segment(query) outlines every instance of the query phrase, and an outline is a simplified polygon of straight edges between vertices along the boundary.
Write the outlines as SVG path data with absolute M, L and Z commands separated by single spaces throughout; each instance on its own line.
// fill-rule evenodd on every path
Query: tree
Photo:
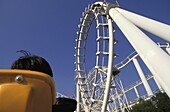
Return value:
M 131 112 L 169 112 L 170 108 L 170 98 L 165 94 L 167 93 L 162 93 L 160 92 L 158 93 L 150 99 L 145 101 L 144 99 L 140 99 L 139 102 L 139 104 L 134 105 L 132 108 Z
M 134 105 L 132 108 L 131 112 L 155 112 L 156 108 L 155 107 L 152 103 L 151 100 L 143 101 L 145 100 L 141 99 L 139 100 L 139 104 Z
M 170 98 L 168 97 L 166 93 L 162 93 L 160 92 L 155 95 L 157 96 L 152 98 L 152 99 L 155 103 L 156 108 L 158 108 L 156 109 L 160 111 L 158 112 L 168 112 L 170 109 Z

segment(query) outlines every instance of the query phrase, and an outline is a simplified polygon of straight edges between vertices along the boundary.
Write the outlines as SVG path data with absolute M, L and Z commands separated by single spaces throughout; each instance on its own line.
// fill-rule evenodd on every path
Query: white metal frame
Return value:
M 76 41 L 77 42 L 76 49 L 76 66 L 77 92 L 77 98 L 78 102 L 82 102 L 83 108 L 86 112 L 93 111 L 97 111 L 106 112 L 109 103 L 110 97 L 109 93 L 112 87 L 113 76 L 112 75 L 114 51 L 113 49 L 114 43 L 113 32 L 114 30 L 112 25 L 112 21 L 114 21 L 137 52 L 133 57 L 134 63 L 139 72 L 140 67 L 136 61 L 138 61 L 134 59 L 139 55 L 164 90 L 170 97 L 170 81 L 169 83 L 170 75 L 169 67 L 170 65 L 170 56 L 166 53 L 159 47 L 146 35 L 137 27 L 139 27 L 161 38 L 170 42 L 170 26 L 165 24 L 133 13 L 120 8 L 117 6 L 104 2 L 97 2 L 88 6 L 83 14 L 83 18 L 81 19 L 81 23 L 79 26 L 78 37 Z M 86 43 L 89 29 L 94 19 L 96 20 L 97 26 L 97 39 L 96 66 L 87 74 L 86 67 L 85 57 L 86 53 Z M 149 95 L 153 95 L 153 94 L 150 88 L 144 75 L 141 71 L 139 74 L 142 78 L 142 80 Z M 101 50 L 100 45 L 101 47 L 100 39 L 108 40 L 108 46 L 109 48 L 107 52 Z M 108 56 L 108 65 L 100 65 L 100 55 Z M 106 27 L 108 32 L 108 36 L 101 36 L 100 26 L 102 26 L 104 32 Z M 100 23 L 98 17 L 106 17 L 107 23 Z M 78 103 L 78 108 L 77 112 L 80 112 L 81 107 Z M 106 85 L 99 85 L 104 83 Z M 126 66 L 128 62 L 123 66 Z
M 114 21 L 119 27 L 128 40 L 134 48 L 138 53 L 144 62 L 152 73 L 156 78 L 163 88 L 168 95 L 169 97 L 170 95 L 170 81 L 169 83 L 170 73 L 169 69 L 170 63 L 170 57 L 159 47 L 146 35 L 138 28 L 137 29 L 136 25 L 162 38 L 168 40 L 166 41 L 170 41 L 170 26 L 159 22 L 157 22 L 141 16 L 138 16 L 132 13 L 123 13 L 126 11 L 119 8 L 111 8 L 109 11 L 110 16 L 111 16 Z M 150 24 L 149 27 L 145 27 L 144 28 L 145 24 Z M 141 22 L 135 22 L 137 21 L 143 21 Z M 157 28 L 155 28 L 155 25 L 157 25 Z M 126 24 L 126 28 L 125 26 L 124 24 Z

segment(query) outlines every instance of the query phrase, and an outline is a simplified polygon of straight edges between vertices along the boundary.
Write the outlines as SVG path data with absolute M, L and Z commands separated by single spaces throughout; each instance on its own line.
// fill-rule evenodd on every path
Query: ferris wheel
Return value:
M 78 112 L 83 109 L 83 111 L 88 112 L 97 112 L 118 111 L 116 106 L 115 97 L 113 94 L 116 94 L 120 91 L 117 89 L 122 89 L 121 82 L 116 77 L 120 70 L 116 67 L 114 67 L 114 57 L 116 57 L 116 54 L 114 54 L 114 46 L 117 42 L 114 37 L 114 32 L 116 31 L 114 27 L 112 22 L 114 21 L 128 39 L 131 44 L 147 65 L 150 70 L 153 74 L 165 74 L 160 70 L 155 70 L 156 67 L 154 62 L 155 58 L 153 58 L 155 54 L 160 56 L 162 60 L 157 63 L 164 65 L 164 69 L 168 69 L 169 64 L 170 58 L 166 54 L 162 52 L 160 48 L 151 42 L 135 25 L 136 25 L 150 31 L 150 32 L 163 38 L 166 40 L 170 41 L 170 34 L 166 33 L 170 31 L 170 28 L 164 24 L 149 20 L 143 17 L 132 14 L 127 11 L 120 9 L 117 3 L 112 4 L 105 2 L 97 2 L 89 6 L 85 10 L 80 21 L 79 29 L 77 33 L 76 45 L 75 49 L 76 49 L 75 57 L 76 57 L 75 65 L 76 63 L 76 68 L 75 73 L 76 71 L 77 91 L 77 100 L 79 104 L 77 108 Z M 95 65 L 89 71 L 87 68 L 86 56 L 88 52 L 86 52 L 89 31 L 91 26 L 93 22 L 96 22 L 96 32 L 97 30 L 96 43 L 95 61 Z M 128 107 L 126 101 L 126 96 L 119 97 L 117 95 L 120 109 L 125 111 L 126 109 L 128 112 Z M 155 75 L 168 94 L 170 93 L 168 85 L 170 83 L 164 79 L 162 75 Z M 160 26 L 164 31 L 157 33 L 157 29 L 153 29 L 154 26 L 149 27 L 136 22 L 136 21 L 141 20 L 146 23 L 151 22 L 157 26 Z M 146 38 L 146 40 L 137 40 L 132 37 L 139 35 L 143 38 Z M 145 48 L 141 49 L 141 44 L 145 43 Z M 129 22 L 129 18 L 133 23 Z M 128 25 L 124 27 L 124 24 Z M 161 83 L 164 81 L 166 83 Z M 126 18 L 123 17 L 126 16 Z

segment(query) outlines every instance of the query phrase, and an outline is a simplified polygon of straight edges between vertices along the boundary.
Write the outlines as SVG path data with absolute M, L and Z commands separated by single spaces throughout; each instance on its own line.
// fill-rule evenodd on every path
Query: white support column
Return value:
M 134 86 L 134 90 L 136 94 L 137 98 L 140 98 L 140 96 L 136 87 L 137 86 Z
M 81 108 L 80 103 L 81 102 L 80 97 L 80 92 L 78 84 L 78 83 L 77 81 L 76 88 L 76 93 L 77 105 L 77 111 L 75 112 L 81 112 Z
M 161 37 L 161 38 L 170 42 L 170 25 L 165 24 L 151 19 L 145 17 L 131 12 L 120 8 L 114 8 L 118 11 L 124 16 L 128 19 L 133 23 L 143 29 L 159 37 Z
M 144 74 L 136 58 L 134 58 L 133 61 L 134 64 L 140 77 L 146 91 L 148 95 L 149 96 L 153 96 L 153 93 L 150 87 Z
M 169 70 L 170 64 L 170 58 L 168 54 L 164 52 L 161 48 L 158 47 L 156 43 L 155 43 L 146 35 L 138 28 L 117 11 L 116 9 L 112 8 L 109 11 L 109 13 L 112 18 L 124 34 L 127 38 L 128 40 L 134 48 L 138 53 L 144 62 L 150 70 L 154 76 L 158 79 L 162 86 L 165 91 L 168 95 L 170 98 L 170 80 L 169 82 L 170 76 L 170 68 Z
M 157 81 L 156 77 L 153 77 L 153 79 L 154 79 L 156 84 L 158 88 L 161 92 L 165 92 L 164 91 L 158 80 Z

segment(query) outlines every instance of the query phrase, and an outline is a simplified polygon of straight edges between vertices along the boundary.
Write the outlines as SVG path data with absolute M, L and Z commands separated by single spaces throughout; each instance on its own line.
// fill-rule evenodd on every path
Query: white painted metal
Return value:
M 111 112 L 111 108 L 110 110 L 109 105 L 107 105 L 107 111 Z
M 76 85 L 76 99 L 78 103 L 77 104 L 76 112 L 81 112 L 80 101 L 81 103 L 80 96 L 80 91 L 78 83 Z
M 131 12 L 120 8 L 114 8 L 118 11 L 124 16 L 128 19 L 133 23 L 143 29 L 159 37 L 161 37 L 161 38 L 170 42 L 170 25 L 165 24 L 154 20 L 137 14 Z
M 135 50 L 134 52 L 133 52 L 128 56 L 126 57 L 128 58 L 126 58 L 122 61 L 114 66 L 117 67 L 115 68 L 121 69 L 126 66 L 135 58 L 139 56 L 136 52 Z
M 109 92 L 111 87 L 110 84 L 113 80 L 111 74 L 112 76 L 112 70 L 113 64 L 108 63 L 114 60 L 109 58 L 113 58 L 113 48 L 113 44 L 111 46 L 110 43 L 113 43 L 113 37 L 112 35 L 108 34 L 108 32 L 113 33 L 113 29 L 112 29 L 109 29 L 109 27 L 114 28 L 111 26 L 112 25 L 112 21 L 110 18 L 110 24 L 111 25 L 108 25 L 108 20 L 102 6 L 103 6 L 103 1 L 102 3 L 101 1 L 99 6 L 98 3 L 96 3 L 90 6 L 83 15 L 83 19 L 82 17 L 79 27 L 79 28 L 76 47 L 76 76 L 78 80 L 79 89 L 81 97 L 81 102 L 80 103 L 82 106 L 83 111 L 87 112 L 92 111 L 102 111 L 102 107 L 104 112 L 105 112 L 108 105 L 112 105 L 112 102 L 108 102 L 109 98 L 111 100 Z M 93 21 L 94 20 L 96 20 L 97 26 L 96 25 L 97 33 L 97 40 L 96 38 L 97 45 L 96 60 L 96 64 L 94 68 L 92 68 L 92 72 L 87 73 L 86 66 L 86 45 L 88 34 L 88 32 Z M 112 52 L 108 52 L 111 50 Z M 110 76 L 107 75 L 109 74 Z
M 156 78 L 157 77 L 153 77 L 156 84 L 158 88 L 161 92 L 165 92 L 164 91 L 162 87 Z
M 128 107 L 129 105 L 128 100 L 125 92 L 124 89 L 121 79 L 120 82 L 120 87 L 121 85 L 123 95 L 125 99 L 125 103 Z
M 141 68 L 137 59 L 135 58 L 134 57 L 133 62 L 134 64 L 141 79 L 143 83 L 145 89 L 148 95 L 149 96 L 153 96 L 153 93 L 151 89 L 149 84 L 148 83 L 146 78 Z
M 170 98 L 170 80 L 169 82 L 170 76 L 170 72 L 169 68 L 170 64 L 170 57 L 160 48 L 146 35 L 138 28 L 132 23 L 128 20 L 115 9 L 113 8 L 112 8 L 109 10 L 109 14 L 121 30 L 127 38 L 128 40 L 141 57 L 144 62 L 150 70 L 154 76 L 160 80 L 159 82 L 160 82 L 165 91 L 168 95 Z
M 169 56 L 170 54 L 170 47 L 168 47 L 164 49 L 168 52 Z
M 119 63 L 115 65 L 116 68 L 121 69 L 126 66 L 132 61 L 133 61 L 133 59 L 138 57 L 139 56 L 136 52 L 135 50 L 134 52 L 132 52 L 129 56 Z M 169 55 L 170 53 L 170 49 L 169 45 L 170 47 L 169 43 L 163 44 L 157 43 L 159 47 L 167 51 L 168 53 Z M 156 79 L 156 78 L 152 76 L 152 77 L 154 80 L 158 88 L 161 92 L 165 92 L 164 91 L 159 82 L 157 81 L 160 79 Z M 127 91 L 125 88 L 126 92 L 127 92 Z M 150 80 L 150 77 L 149 78 Z
M 136 94 L 137 98 L 140 98 L 140 96 L 136 87 L 137 86 L 134 86 L 134 90 Z
M 119 63 L 115 65 L 114 65 L 117 69 L 121 69 L 128 65 L 133 59 L 138 57 L 140 55 L 135 51 L 133 52 L 123 60 Z M 165 49 L 168 53 L 170 56 L 170 47 L 169 43 L 164 44 L 162 45 L 159 43 L 157 43 L 160 48 Z
M 167 52 L 170 56 L 170 43 L 162 44 L 158 43 L 157 42 L 158 46 L 167 51 Z
M 79 86 L 79 92 L 83 90 L 83 89 L 82 87 L 80 91 L 80 88 L 82 83 L 82 79 L 81 79 L 83 76 L 80 71 L 81 71 L 82 67 L 81 69 L 81 62 L 82 64 L 81 60 L 81 56 L 83 56 L 83 54 L 81 54 L 81 50 L 80 49 L 83 45 L 82 46 L 81 42 L 84 38 L 83 39 L 84 36 L 83 35 L 87 32 L 82 32 L 84 31 L 84 27 L 82 27 L 78 33 L 79 33 L 79 37 L 77 41 L 76 51 L 77 49 L 76 58 L 76 62 L 77 66 L 76 64 L 77 78 L 77 83 Z M 86 99 L 82 98 L 82 104 L 83 102 L 85 112 L 88 112 L 89 110 L 87 105 L 86 104 Z M 81 25 L 84 26 L 86 23 L 84 20 Z M 89 17 L 87 15 L 83 18 L 87 19 Z
M 117 99 L 118 99 L 119 107 L 121 111 L 122 112 L 124 111 L 122 107 L 123 106 L 121 100 L 120 93 L 119 95 L 118 90 L 119 89 L 115 88 Z
M 114 46 L 113 41 L 114 43 L 113 34 L 113 29 L 112 22 L 111 18 L 108 18 L 108 22 L 109 32 L 109 50 L 108 65 L 107 77 L 106 88 L 104 94 L 104 98 L 102 107 L 102 111 L 100 112 L 105 112 L 106 110 L 107 105 L 108 101 L 109 94 L 110 90 L 110 87 L 112 75 L 113 60 L 113 53 L 114 55 L 113 48 L 113 44 Z
M 115 106 L 114 111 L 117 112 L 118 112 L 116 102 L 117 101 L 113 98 L 112 97 L 114 105 Z
M 79 104 L 81 104 L 83 108 L 83 111 L 87 112 L 91 111 L 92 112 L 100 111 L 102 112 L 106 112 L 108 107 L 111 105 L 114 109 L 110 111 L 119 111 L 119 106 L 121 106 L 121 102 L 117 108 L 115 102 L 118 99 L 116 95 L 113 99 L 111 94 L 112 90 L 109 89 L 113 86 L 110 85 L 113 80 L 112 73 L 113 59 L 113 42 L 114 44 L 113 37 L 112 21 L 109 17 L 107 22 L 106 19 L 106 23 L 98 21 L 99 17 L 106 17 L 108 13 L 104 13 L 108 5 L 106 2 L 97 2 L 92 5 L 90 5 L 83 15 L 82 21 L 80 23 L 80 28 L 77 41 L 76 50 L 76 65 L 77 85 L 80 88 L 77 88 L 77 101 L 80 102 L 77 107 L 78 112 L 81 110 Z M 127 17 L 128 14 L 122 13 L 123 9 L 117 8 L 112 8 L 109 12 L 109 14 L 119 27 L 125 35 L 129 41 L 138 53 L 138 54 L 133 55 L 133 58 L 137 57 L 139 53 L 144 62 L 148 67 L 154 75 L 154 77 L 158 79 L 162 86 L 170 96 L 170 83 L 166 80 L 170 78 L 168 75 L 170 73 L 168 69 L 169 64 L 168 63 L 170 59 L 165 54 L 161 52 L 163 51 L 156 47 L 155 43 L 154 43 L 134 25 L 130 22 L 132 22 L 142 28 L 158 36 L 162 37 L 166 40 L 170 40 L 169 33 L 167 34 L 165 33 L 169 32 L 169 26 L 159 22 L 140 16 L 136 14 L 133 14 L 134 17 L 130 18 L 129 20 L 120 14 L 121 13 Z M 96 65 L 90 74 L 86 74 L 85 50 L 88 32 L 92 23 L 93 19 L 95 19 L 97 24 L 97 40 Z M 133 59 L 128 59 L 121 67 L 127 66 L 127 65 Z M 102 42 L 105 43 L 106 39 L 108 43 L 109 41 L 109 46 L 104 46 L 102 51 Z M 106 32 L 107 36 L 100 30 L 109 31 L 109 38 L 108 36 L 108 32 Z M 118 96 L 123 96 L 121 95 L 127 91 L 125 89 L 123 93 L 119 91 Z M 109 52 L 104 50 L 105 47 L 109 47 Z M 104 59 L 106 57 L 107 57 L 108 64 Z M 152 25 L 146 26 L 151 23 L 156 25 Z M 138 92 L 137 91 L 138 97 L 140 97 Z M 137 23 L 133 22 L 137 20 Z M 115 99 L 112 103 L 110 102 Z M 163 70 L 160 69 L 163 67 Z M 137 87 L 135 86 L 134 90 Z M 141 84 L 141 82 L 137 84 Z M 102 65 L 101 63 L 102 60 Z M 105 62 L 105 67 L 104 65 Z M 125 107 L 120 107 L 123 108 Z

